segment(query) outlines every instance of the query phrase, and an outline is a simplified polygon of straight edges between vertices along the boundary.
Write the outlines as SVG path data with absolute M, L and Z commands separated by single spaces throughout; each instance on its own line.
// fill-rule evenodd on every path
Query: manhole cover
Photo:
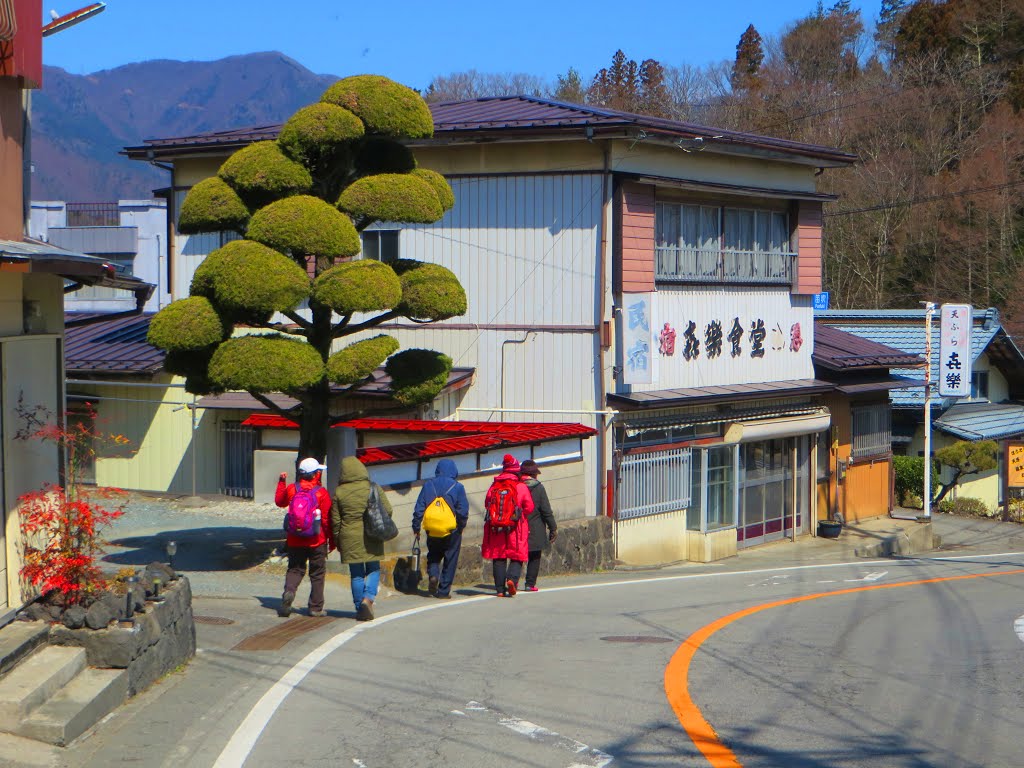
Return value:
M 599 639 L 607 642 L 624 643 L 635 643 L 639 644 L 644 643 L 669 643 L 674 641 L 670 638 L 647 635 L 640 635 L 636 636 L 607 636 Z
M 292 618 L 273 627 L 246 638 L 234 646 L 231 650 L 248 651 L 276 650 L 281 648 L 293 639 L 323 626 L 328 623 L 336 620 L 332 618 L 324 618 L 300 616 Z
M 195 623 L 213 625 L 230 625 L 235 623 L 234 620 L 217 616 L 195 615 L 193 617 Z

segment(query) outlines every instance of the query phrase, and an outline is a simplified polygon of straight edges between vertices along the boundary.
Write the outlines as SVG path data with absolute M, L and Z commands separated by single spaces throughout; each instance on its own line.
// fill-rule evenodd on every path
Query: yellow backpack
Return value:
M 443 538 L 451 534 L 457 528 L 457 521 L 452 509 L 442 494 L 437 496 L 426 508 L 421 526 L 428 536 L 434 538 Z

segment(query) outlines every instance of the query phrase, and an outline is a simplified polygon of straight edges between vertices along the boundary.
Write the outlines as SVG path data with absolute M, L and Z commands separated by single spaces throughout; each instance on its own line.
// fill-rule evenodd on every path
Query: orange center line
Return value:
M 1024 574 L 1024 568 L 991 573 L 971 574 L 849 588 L 800 596 L 757 605 L 741 610 L 720 618 L 692 633 L 679 647 L 673 655 L 665 669 L 664 684 L 667 699 L 684 730 L 713 768 L 743 768 L 735 754 L 723 743 L 692 698 L 689 691 L 688 678 L 691 661 L 704 642 L 720 630 L 738 620 L 765 610 L 822 598 L 876 590 L 889 589 L 960 580 Z

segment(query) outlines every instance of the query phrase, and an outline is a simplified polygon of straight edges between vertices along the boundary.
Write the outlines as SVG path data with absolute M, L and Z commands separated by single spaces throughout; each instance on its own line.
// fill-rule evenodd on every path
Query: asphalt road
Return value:
M 450 603 L 347 633 L 342 645 L 320 650 L 324 658 L 280 701 L 280 707 L 241 724 L 220 765 L 281 766 L 602 766 L 742 765 L 747 766 L 1021 766 L 1024 749 L 1021 657 L 1024 647 L 1013 626 L 1024 611 L 1024 556 L 957 560 L 916 560 L 754 573 L 722 573 L 601 583 L 500 599 L 489 597 Z M 804 595 L 854 589 L 858 591 L 767 608 L 724 625 L 696 649 L 684 688 L 736 760 L 715 763 L 701 755 L 665 694 L 680 685 L 666 677 L 666 667 L 686 638 L 713 620 L 747 608 Z M 877 589 L 888 585 L 955 576 L 971 578 Z

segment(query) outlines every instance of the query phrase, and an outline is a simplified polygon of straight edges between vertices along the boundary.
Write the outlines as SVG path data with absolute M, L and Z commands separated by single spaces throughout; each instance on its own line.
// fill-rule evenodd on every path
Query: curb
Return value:
M 853 552 L 855 556 L 865 558 L 904 556 L 933 550 L 941 545 L 941 537 L 933 532 L 932 523 L 928 522 L 889 536 L 871 544 L 856 548 Z

